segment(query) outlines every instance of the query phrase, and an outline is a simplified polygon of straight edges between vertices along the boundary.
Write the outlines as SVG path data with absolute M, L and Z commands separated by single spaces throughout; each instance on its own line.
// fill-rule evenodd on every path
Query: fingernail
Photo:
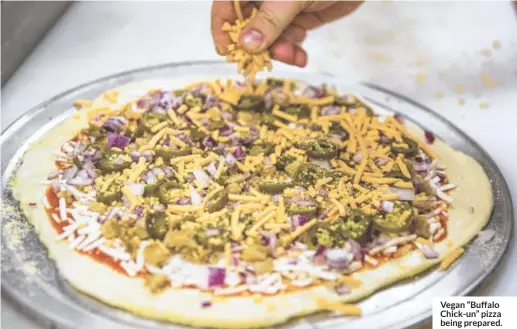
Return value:
M 260 49 L 264 41 L 264 37 L 263 37 L 262 33 L 254 29 L 249 29 L 244 35 L 242 39 L 243 46 L 249 51 L 256 51 Z

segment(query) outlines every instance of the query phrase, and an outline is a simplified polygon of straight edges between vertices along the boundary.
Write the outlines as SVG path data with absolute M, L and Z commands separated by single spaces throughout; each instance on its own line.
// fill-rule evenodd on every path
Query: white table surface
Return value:
M 497 162 L 506 179 L 514 198 L 514 206 L 517 210 L 517 168 L 515 161 L 517 146 L 517 130 L 514 122 L 517 117 L 517 12 L 509 1 L 466 2 L 390 2 L 368 2 L 351 16 L 311 33 L 305 43 L 309 53 L 308 69 L 328 71 L 358 80 L 369 80 L 404 94 L 438 111 L 476 140 Z M 2 90 L 1 125 L 2 129 L 27 110 L 56 94 L 82 83 L 113 73 L 160 63 L 220 59 L 213 50 L 210 34 L 210 2 L 191 2 L 85 2 L 75 4 L 27 60 Z M 509 252 L 495 273 L 476 290 L 475 295 L 517 295 L 517 241 L 513 239 Z M 9 329 L 33 329 L 40 328 L 4 301 L 2 309 L 2 324 Z M 497 84 L 487 88 L 482 79 L 482 74 L 487 74 Z M 500 49 L 493 49 L 494 40 L 500 41 Z M 479 108 L 482 101 L 488 103 L 489 109 Z M 465 89 L 461 95 L 455 89 L 460 86 Z M 459 105 L 459 98 L 466 100 L 464 105 Z M 443 93 L 443 98 L 436 97 L 437 92 Z

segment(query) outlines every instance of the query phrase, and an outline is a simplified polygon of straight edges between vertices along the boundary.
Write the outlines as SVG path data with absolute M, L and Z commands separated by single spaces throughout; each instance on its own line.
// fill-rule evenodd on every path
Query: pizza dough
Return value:
M 439 263 L 455 250 L 464 246 L 482 230 L 489 220 L 493 205 L 492 188 L 487 176 L 481 166 L 472 158 L 453 149 L 438 139 L 429 147 L 439 155 L 442 163 L 446 165 L 449 179 L 459 187 L 451 195 L 454 199 L 448 223 L 448 238 L 434 246 L 440 257 L 430 260 L 425 258 L 420 251 L 414 250 L 402 257 L 383 264 L 371 270 L 357 272 L 351 275 L 362 282 L 362 286 L 343 296 L 336 295 L 332 289 L 322 286 L 305 289 L 296 292 L 258 298 L 252 296 L 216 297 L 195 289 L 168 289 L 156 295 L 145 288 L 143 279 L 129 277 L 72 250 L 65 241 L 56 241 L 57 233 L 46 214 L 42 199 L 46 188 L 45 181 L 49 172 L 55 170 L 52 153 L 59 150 L 62 144 L 74 137 L 79 130 L 87 126 L 85 116 L 75 114 L 31 144 L 25 155 L 14 185 L 16 197 L 20 202 L 24 212 L 48 248 L 49 255 L 56 263 L 61 275 L 76 289 L 110 305 L 121 308 L 145 317 L 190 325 L 223 328 L 254 328 L 282 323 L 294 317 L 316 312 L 320 309 L 316 301 L 317 297 L 348 303 L 358 301 L 402 279 L 414 276 Z M 133 84 L 119 88 L 118 104 L 111 104 L 101 97 L 95 100 L 95 104 L 116 107 L 140 96 L 151 88 L 170 84 L 161 82 L 146 82 L 141 84 Z M 418 138 L 424 140 L 424 131 L 406 122 L 406 128 Z M 213 301 L 210 307 L 202 308 L 203 301 Z M 29 202 L 35 202 L 37 206 L 29 206 Z

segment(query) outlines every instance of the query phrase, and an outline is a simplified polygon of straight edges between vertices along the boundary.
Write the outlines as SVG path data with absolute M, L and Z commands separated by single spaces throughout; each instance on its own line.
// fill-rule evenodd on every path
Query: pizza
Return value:
M 177 88 L 163 88 L 158 82 L 135 83 L 104 92 L 92 101 L 76 101 L 77 111 L 28 147 L 13 186 L 23 211 L 34 226 L 63 278 L 79 291 L 105 303 L 143 317 L 196 326 L 224 328 L 253 328 L 283 323 L 292 318 L 324 310 L 337 311 L 347 316 L 361 316 L 361 308 L 354 303 L 400 280 L 412 277 L 438 264 L 445 271 L 488 222 L 493 204 L 491 185 L 482 167 L 471 157 L 453 149 L 437 137 L 401 116 L 377 110 L 359 95 L 297 80 L 269 78 L 246 83 L 236 80 L 208 80 Z

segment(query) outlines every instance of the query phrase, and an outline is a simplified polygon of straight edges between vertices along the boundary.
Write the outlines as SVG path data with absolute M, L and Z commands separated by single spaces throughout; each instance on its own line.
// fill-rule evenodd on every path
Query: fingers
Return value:
M 212 36 L 216 49 L 217 53 L 220 55 L 226 55 L 227 47 L 231 42 L 227 32 L 222 31 L 222 27 L 225 22 L 231 22 L 235 20 L 236 16 L 233 10 L 233 6 L 232 1 L 213 1 L 211 9 L 211 32 Z
M 211 32 L 217 53 L 220 55 L 226 55 L 227 51 L 227 46 L 232 43 L 228 33 L 222 30 L 222 25 L 226 22 L 233 24 L 237 18 L 233 3 L 233 1 L 213 1 L 211 9 Z M 242 8 L 242 12 L 246 17 L 250 15 L 253 7 L 254 6 L 247 1 L 239 1 Z
M 265 1 L 262 4 L 256 16 L 241 33 L 239 42 L 241 47 L 250 53 L 258 53 L 270 47 L 290 24 L 295 17 L 305 8 L 306 1 L 285 1 L 281 2 L 271 1 Z
M 298 44 L 304 41 L 307 35 L 307 34 L 306 30 L 296 25 L 291 24 L 284 30 L 281 36 L 281 38 L 282 38 L 294 44 Z
M 338 1 L 331 5 L 322 9 L 315 7 L 309 6 L 305 12 L 299 14 L 293 21 L 293 23 L 307 30 L 311 30 L 350 14 L 356 10 L 363 2 L 361 1 Z
M 298 45 L 294 44 L 286 39 L 281 38 L 276 41 L 270 49 L 272 57 L 277 60 L 290 65 L 294 65 L 300 67 L 305 67 L 307 63 L 307 53 Z

